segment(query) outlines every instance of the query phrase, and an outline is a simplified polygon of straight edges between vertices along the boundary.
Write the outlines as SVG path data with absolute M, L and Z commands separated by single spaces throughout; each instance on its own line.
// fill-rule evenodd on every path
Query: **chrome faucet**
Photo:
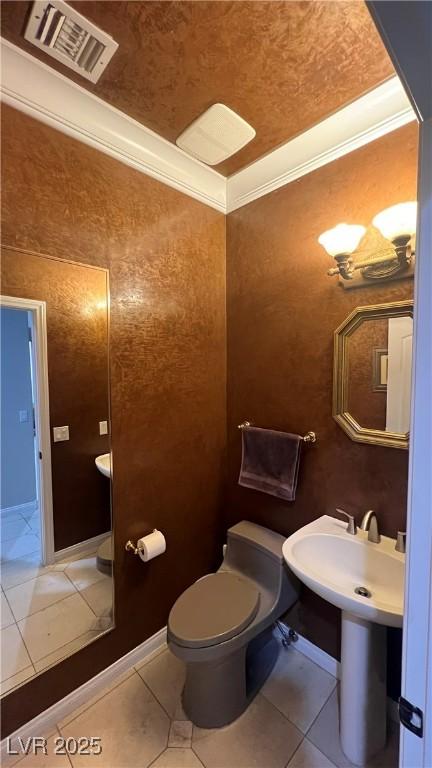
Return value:
M 370 510 L 365 513 L 360 526 L 361 530 L 368 532 L 368 541 L 374 543 L 380 543 L 381 537 L 379 532 L 377 519 L 375 514 L 373 510 Z
M 357 527 L 354 516 L 350 514 L 339 508 L 336 508 L 336 512 L 345 516 L 348 518 L 348 524 L 346 530 L 346 532 L 352 535 L 356 535 L 357 533 Z

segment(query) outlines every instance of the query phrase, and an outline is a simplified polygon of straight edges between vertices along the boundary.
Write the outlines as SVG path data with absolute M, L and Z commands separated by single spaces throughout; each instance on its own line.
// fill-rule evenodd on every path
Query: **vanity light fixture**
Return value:
M 392 206 L 384 210 L 375 216 L 372 223 L 380 232 L 382 236 L 393 243 L 393 251 L 380 257 L 376 254 L 372 257 L 355 261 L 351 256 L 356 250 L 366 230 L 362 225 L 339 224 L 332 229 L 321 234 L 318 241 L 335 260 L 338 266 L 328 269 L 328 276 L 338 275 L 346 281 L 353 281 L 356 271 L 360 270 L 362 282 L 382 280 L 403 276 L 404 271 L 408 273 L 414 254 L 411 247 L 411 239 L 416 230 L 417 202 L 411 201 Z

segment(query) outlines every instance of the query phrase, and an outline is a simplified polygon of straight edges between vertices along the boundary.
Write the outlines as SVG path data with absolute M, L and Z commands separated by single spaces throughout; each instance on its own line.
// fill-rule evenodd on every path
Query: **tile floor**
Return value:
M 184 666 L 167 650 L 163 650 L 150 660 L 129 670 L 112 685 L 58 723 L 55 731 L 50 734 L 48 755 L 9 758 L 6 766 L 17 765 L 22 768 L 84 768 L 91 766 L 109 768 L 258 768 L 352 768 L 340 750 L 338 734 L 338 689 L 336 680 L 292 647 L 285 649 L 281 646 L 278 662 L 270 678 L 244 714 L 232 724 L 224 728 L 212 730 L 196 728 L 188 721 L 181 704 L 181 695 L 184 679 Z M 102 751 L 99 756 L 55 756 L 52 752 L 55 737 L 73 738 L 96 736 L 101 738 Z M 388 746 L 370 763 L 370 768 L 397 768 L 398 738 L 396 726 L 391 725 Z
M 15 511 L 1 517 L 1 652 L 1 694 L 5 693 L 67 655 L 74 652 L 110 626 L 112 609 L 112 579 L 97 570 L 95 552 L 44 567 L 40 565 L 40 522 L 38 513 L 21 514 Z

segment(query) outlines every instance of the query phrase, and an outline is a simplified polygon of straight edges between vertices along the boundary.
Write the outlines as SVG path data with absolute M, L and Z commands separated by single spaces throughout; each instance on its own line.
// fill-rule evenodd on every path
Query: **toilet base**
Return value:
M 242 714 L 261 687 L 270 673 L 276 661 L 278 650 L 278 644 L 272 634 L 272 629 L 268 628 L 246 646 L 235 651 L 230 655 L 215 661 L 186 663 L 186 680 L 183 692 L 183 706 L 186 714 L 195 725 L 204 728 L 217 728 L 230 724 Z

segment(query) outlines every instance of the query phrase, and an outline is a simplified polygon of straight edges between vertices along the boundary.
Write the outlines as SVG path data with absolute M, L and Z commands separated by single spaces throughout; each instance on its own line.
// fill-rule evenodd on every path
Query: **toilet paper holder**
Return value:
M 140 549 L 135 545 L 133 543 L 130 539 L 126 542 L 125 546 L 125 550 L 131 552 L 135 555 L 139 554 Z M 153 529 L 153 533 L 157 532 L 157 528 Z
M 129 551 L 136 555 L 138 554 L 139 550 L 136 545 L 134 545 L 132 541 L 130 539 L 126 542 L 125 546 L 125 550 L 128 551 Z
M 130 538 L 125 545 L 125 550 L 139 556 L 144 563 L 165 552 L 166 548 L 166 542 L 163 534 L 159 530 L 155 528 L 152 533 L 146 535 L 138 539 L 135 545 Z M 152 540 L 156 533 L 156 544 Z

